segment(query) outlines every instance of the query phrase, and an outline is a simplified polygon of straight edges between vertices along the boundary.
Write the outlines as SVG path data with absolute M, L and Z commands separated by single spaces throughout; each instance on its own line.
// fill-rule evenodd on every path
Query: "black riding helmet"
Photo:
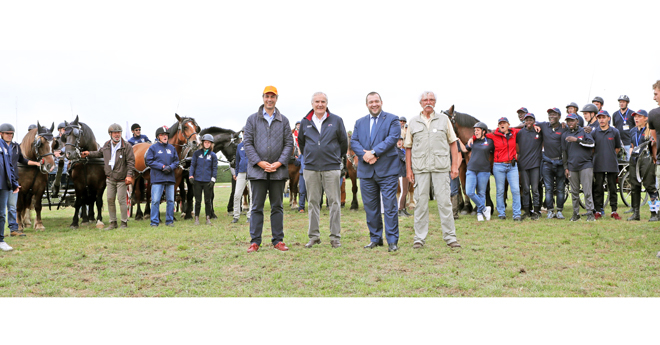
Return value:
M 602 97 L 598 96 L 597 96 L 591 101 L 594 102 L 598 102 L 602 105 L 600 106 L 604 105 L 604 101 Z
M 0 132 L 15 132 L 15 130 L 14 126 L 9 123 L 2 123 L 4 124 L 0 125 Z M 35 127 L 36 129 L 36 126 Z
M 158 127 L 155 133 L 156 137 L 157 140 L 159 136 L 161 134 L 167 134 L 168 129 L 167 128 L 166 126 L 160 126 L 162 127 Z

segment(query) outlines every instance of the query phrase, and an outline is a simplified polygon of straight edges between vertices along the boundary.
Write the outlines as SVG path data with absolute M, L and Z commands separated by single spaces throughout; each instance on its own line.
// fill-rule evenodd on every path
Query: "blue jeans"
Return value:
M 490 172 L 477 172 L 469 170 L 466 173 L 466 191 L 468 196 L 475 204 L 477 208 L 478 213 L 484 214 L 486 198 L 486 194 L 487 186 L 490 176 Z
M 299 179 L 299 210 L 305 210 L 306 192 L 306 188 L 304 176 L 303 174 L 300 174 Z
M 449 173 L 450 175 L 450 196 L 452 197 L 459 194 L 460 190 L 460 179 L 458 176 L 454 179 L 451 179 L 451 173 Z
M 521 218 L 520 185 L 519 176 L 517 167 L 512 167 L 511 163 L 494 163 L 493 168 L 493 174 L 495 178 L 497 191 L 497 210 L 500 217 L 505 216 L 504 193 L 505 195 L 505 180 L 508 181 L 512 196 L 513 218 Z
M 174 203 L 175 191 L 174 184 L 152 184 L 151 195 L 151 225 L 159 225 L 159 206 L 163 192 L 165 192 L 166 202 L 166 224 L 172 224 L 174 220 Z
M 18 193 L 10 193 L 8 199 L 7 203 L 8 211 L 8 228 L 12 231 L 18 231 L 17 216 L 17 205 Z
M 556 199 L 557 211 L 563 211 L 565 196 L 565 173 L 563 165 L 556 165 L 550 162 L 542 161 L 542 174 L 545 190 L 545 197 L 546 207 L 548 211 L 552 210 L 554 208 L 553 197 L 553 193 L 555 189 L 555 183 L 557 194 Z
M 630 156 L 629 156 L 631 145 L 624 145 L 624 156 L 625 161 L 629 161 L 630 160 Z
M 11 190 L 4 189 L 0 189 L 0 242 L 4 242 L 4 229 L 6 221 L 6 217 L 7 203 L 9 196 L 12 192 Z

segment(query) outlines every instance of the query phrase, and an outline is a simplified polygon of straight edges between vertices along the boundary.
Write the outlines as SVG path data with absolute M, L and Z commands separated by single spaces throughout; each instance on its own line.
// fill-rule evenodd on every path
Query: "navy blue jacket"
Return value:
M 399 172 L 399 161 L 396 144 L 401 134 L 401 127 L 399 121 L 399 117 L 393 114 L 382 111 L 379 115 L 374 130 L 374 137 L 370 139 L 370 123 L 371 113 L 357 120 L 353 132 L 351 142 L 351 147 L 359 158 L 360 163 L 357 170 L 358 178 L 368 178 L 394 176 L 398 176 Z M 374 150 L 378 159 L 374 165 L 363 162 L 364 150 L 370 151 Z
M 18 163 L 19 163 L 27 165 L 29 161 L 25 158 L 23 154 L 19 144 L 15 142 L 11 142 L 9 146 L 11 151 L 12 162 L 13 172 L 17 179 L 18 179 Z
M 605 132 L 599 127 L 593 131 L 591 134 L 595 142 L 593 161 L 594 172 L 608 172 L 619 173 L 617 155 L 615 149 L 617 148 L 621 149 L 622 147 L 621 137 L 619 131 L 611 125 Z
M 540 167 L 541 163 L 541 151 L 543 142 L 542 133 L 538 133 L 533 129 L 529 131 L 526 127 L 517 132 L 516 140 L 519 149 L 518 156 L 518 166 L 519 170 L 527 170 Z
M 301 121 L 298 137 L 298 142 L 300 150 L 305 157 L 305 165 L 308 170 L 319 171 L 340 170 L 342 157 L 346 154 L 348 147 L 348 142 L 347 135 L 342 118 L 332 113 L 327 108 L 327 118 L 323 121 L 320 136 L 312 117 L 316 115 L 312 109 Z
M 595 146 L 594 141 L 591 135 L 584 132 L 584 128 L 577 127 L 575 131 L 567 130 L 562 135 L 562 157 L 564 164 L 564 169 L 568 169 L 570 171 L 579 171 L 584 169 L 593 168 L 592 157 L 592 150 Z M 572 136 L 578 138 L 578 141 L 574 142 L 568 142 L 565 140 L 568 136 Z
M 151 143 L 151 142 L 147 136 L 142 134 L 138 137 L 133 136 L 129 139 L 128 140 L 129 143 L 134 146 L 139 143 Z
M 492 139 L 484 137 L 484 139 L 475 139 L 472 144 L 466 147 L 467 150 L 472 152 L 469 161 L 467 165 L 467 170 L 475 172 L 491 172 L 490 156 L 494 151 L 494 142 Z
M 174 146 L 168 143 L 164 144 L 160 142 L 156 142 L 149 147 L 145 156 L 145 162 L 151 169 L 151 184 L 159 184 L 176 183 L 175 178 L 174 171 L 178 166 L 179 162 L 179 158 Z M 163 169 L 163 165 L 171 167 L 171 171 L 167 174 Z
M 17 178 L 13 171 L 11 150 L 4 140 L 0 140 L 0 190 L 10 190 L 12 191 L 18 188 L 18 183 Z
M 243 142 L 239 143 L 236 150 L 235 161 L 235 165 L 236 167 L 234 176 L 237 176 L 239 172 L 240 173 L 247 173 L 247 169 L 248 161 Z
M 199 149 L 193 153 L 190 170 L 189 176 L 194 177 L 194 181 L 203 182 L 211 182 L 213 177 L 214 180 L 217 175 L 217 156 L 210 148 L 204 156 L 204 149 Z

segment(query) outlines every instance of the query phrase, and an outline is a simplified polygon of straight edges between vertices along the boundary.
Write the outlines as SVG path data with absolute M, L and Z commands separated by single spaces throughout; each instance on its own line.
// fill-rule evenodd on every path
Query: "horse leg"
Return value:
M 41 198 L 43 195 L 44 191 L 43 190 L 41 191 L 37 191 L 35 195 L 40 197 L 36 198 L 40 201 L 39 202 L 35 202 L 35 211 L 36 215 L 34 225 L 34 229 L 40 231 L 41 231 L 45 230 L 45 226 L 44 228 L 42 221 L 41 216 L 42 207 Z
M 83 204 L 82 197 L 81 193 L 78 191 L 76 191 L 76 198 L 74 204 L 74 214 L 72 222 L 70 226 L 70 228 L 74 229 L 78 229 L 79 225 L 78 224 L 79 220 L 79 216 L 80 210 Z
M 96 218 L 97 222 L 96 223 L 96 227 L 97 229 L 101 229 L 105 226 L 102 220 L 103 196 L 103 189 L 99 189 L 96 196 L 97 217 Z M 121 219 L 123 215 L 120 215 L 119 219 Z M 122 197 L 126 197 L 121 195 L 117 198 Z M 120 200 L 121 203 L 125 200 Z M 91 209 L 94 206 L 90 206 Z
M 358 187 L 357 184 L 357 178 L 358 177 L 355 176 L 351 177 L 353 198 L 351 204 L 350 210 L 356 210 L 359 208 L 357 198 Z

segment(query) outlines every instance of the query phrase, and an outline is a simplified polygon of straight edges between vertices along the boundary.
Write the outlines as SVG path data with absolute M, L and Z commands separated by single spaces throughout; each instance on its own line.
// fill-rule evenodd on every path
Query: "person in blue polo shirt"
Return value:
M 479 122 L 474 125 L 474 135 L 476 139 L 465 147 L 466 151 L 472 151 L 467 167 L 466 178 L 466 192 L 468 196 L 476 205 L 478 221 L 490 220 L 491 216 L 491 208 L 485 205 L 487 185 L 490 178 L 490 173 L 491 167 L 489 158 L 494 151 L 494 143 L 492 139 L 485 137 L 488 130 L 487 124 Z
M 547 110 L 549 122 L 537 122 L 537 126 L 541 129 L 544 150 L 542 154 L 541 173 L 544 182 L 545 192 L 545 201 L 548 212 L 547 219 L 557 218 L 558 219 L 565 219 L 562 213 L 564 204 L 565 194 L 565 183 L 566 181 L 563 166 L 561 146 L 562 140 L 562 134 L 568 129 L 559 122 L 561 115 L 561 111 L 556 107 Z M 556 189 L 556 210 L 554 207 L 554 192 Z M 577 105 L 573 108 L 577 111 Z M 572 108 L 574 106 L 568 105 Z
M 609 192 L 609 197 L 611 209 L 611 217 L 617 220 L 621 219 L 617 212 L 617 186 L 616 182 L 619 170 L 618 167 L 617 154 L 623 147 L 619 131 L 616 128 L 609 126 L 610 118 L 606 111 L 601 111 L 597 116 L 599 127 L 593 130 L 591 134 L 595 142 L 595 147 L 593 157 L 594 174 L 595 180 L 593 188 L 593 194 L 595 210 L 595 219 L 599 219 L 604 213 L 604 182 L 606 179 Z
M 151 142 L 147 136 L 141 134 L 141 127 L 139 124 L 135 123 L 131 126 L 132 136 L 128 141 L 130 144 L 134 146 L 139 143 L 151 143 Z
M 235 163 L 236 169 L 233 177 L 236 182 L 236 187 L 234 195 L 234 206 L 232 223 L 236 223 L 240 220 L 241 206 L 241 198 L 243 195 L 245 187 L 247 189 L 250 200 L 252 200 L 250 182 L 247 178 L 247 168 L 248 162 L 243 141 L 237 145 Z M 251 213 L 251 207 L 247 207 L 247 221 L 249 224 Z
M 587 221 L 595 221 L 592 193 L 593 173 L 592 150 L 594 146 L 594 141 L 590 134 L 585 133 L 584 129 L 577 125 L 578 120 L 576 114 L 567 114 L 566 121 L 569 129 L 562 134 L 562 157 L 564 168 L 564 172 L 571 185 L 571 192 L 573 207 L 573 215 L 570 221 L 578 221 L 580 218 L 579 212 L 580 208 L 579 201 L 579 197 L 580 187 L 582 187 L 587 211 Z
M 542 134 L 536 131 L 535 126 L 535 115 L 532 113 L 528 113 L 524 115 L 525 126 L 518 133 L 516 137 L 516 141 L 518 148 L 518 166 L 521 189 L 521 199 L 523 211 L 522 219 L 529 218 L 533 220 L 539 219 L 540 215 L 539 184 L 540 178 L 541 152 L 543 141 Z M 531 188 L 531 199 L 530 196 L 530 186 Z M 532 200 L 532 205 L 529 204 Z
M 178 166 L 179 162 L 179 158 L 174 146 L 168 143 L 168 138 L 167 127 L 163 126 L 156 129 L 156 137 L 158 141 L 150 146 L 145 156 L 145 163 L 150 169 L 152 189 L 151 202 L 151 226 L 156 227 L 159 225 L 159 206 L 163 193 L 165 193 L 167 206 L 166 207 L 166 226 L 174 226 L 174 212 L 175 176 L 174 171 Z
M 204 195 L 205 212 L 207 225 L 211 225 L 210 217 L 213 209 L 212 204 L 213 188 L 216 180 L 217 172 L 217 157 L 213 150 L 214 137 L 210 134 L 205 134 L 202 138 L 202 148 L 193 153 L 189 175 L 189 179 L 193 181 L 193 188 L 195 200 L 195 225 L 199 225 L 199 216 L 201 212 L 202 191 Z M 240 207 L 235 207 L 235 209 L 240 209 Z
M 631 141 L 630 130 L 636 126 L 633 116 L 633 111 L 627 107 L 631 99 L 626 95 L 621 95 L 618 99 L 620 109 L 615 112 L 612 116 L 613 126 L 619 131 L 624 149 L 624 154 L 625 160 L 629 160 Z
M 631 144 L 632 152 L 630 162 L 631 166 L 637 166 L 637 161 L 640 160 L 640 173 L 642 181 L 639 183 L 636 169 L 631 169 L 629 176 L 629 182 L 631 186 L 631 205 L 633 209 L 633 214 L 626 220 L 631 221 L 640 221 L 640 216 L 639 212 L 641 196 L 641 187 L 643 183 L 650 200 L 649 202 L 651 214 L 649 221 L 659 221 L 658 210 L 660 203 L 658 200 L 658 191 L 655 182 L 655 171 L 652 157 L 645 156 L 651 150 L 641 153 L 641 149 L 648 144 L 652 139 L 650 131 L 647 127 L 648 113 L 644 110 L 638 110 L 632 114 L 635 121 L 636 125 L 631 131 Z

